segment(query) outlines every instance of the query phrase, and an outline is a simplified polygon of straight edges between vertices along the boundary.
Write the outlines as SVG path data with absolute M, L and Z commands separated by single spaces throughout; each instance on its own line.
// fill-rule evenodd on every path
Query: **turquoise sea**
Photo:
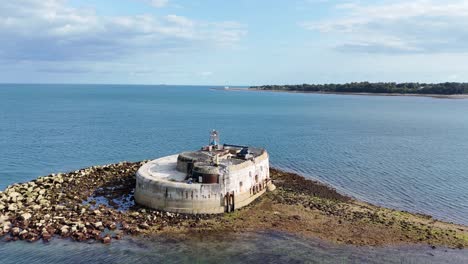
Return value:
M 0 88 L 0 190 L 13 183 L 27 181 L 46 174 L 69 171 L 98 164 L 149 159 L 197 148 L 207 143 L 209 131 L 214 128 L 220 131 L 222 142 L 262 146 L 268 149 L 273 166 L 296 172 L 331 185 L 344 193 L 378 205 L 432 215 L 436 218 L 468 225 L 468 100 L 457 100 L 416 97 L 400 97 L 300 94 L 214 90 L 210 87 L 190 86 L 86 85 L 32 85 L 2 84 Z M 245 244 L 253 246 L 246 256 L 252 260 L 261 260 L 262 254 L 274 261 L 283 262 L 275 250 L 292 247 L 298 256 L 283 259 L 287 262 L 314 260 L 313 256 L 321 256 L 321 260 L 342 258 L 346 263 L 379 262 L 373 257 L 392 255 L 396 257 L 385 261 L 419 263 L 435 262 L 458 263 L 468 262 L 467 251 L 451 251 L 439 250 L 426 252 L 426 248 L 403 248 L 367 249 L 328 245 L 319 241 L 307 241 L 281 234 L 251 234 L 237 237 L 232 244 L 202 238 L 174 243 L 174 251 L 167 246 L 170 241 L 157 240 L 146 243 L 132 240 L 116 243 L 109 247 L 57 241 L 45 246 L 20 243 L 0 244 L 0 254 L 10 256 L 10 263 L 15 263 L 16 255 L 30 256 L 25 263 L 35 260 L 64 261 L 60 256 L 70 250 L 105 262 L 116 256 L 121 260 L 166 257 L 177 262 L 187 260 L 198 250 L 209 253 L 201 262 L 210 261 L 233 255 Z M 57 250 L 62 252 L 52 258 L 47 254 Z M 232 262 L 241 262 L 238 258 L 232 257 Z M 212 246 L 221 250 L 207 250 Z

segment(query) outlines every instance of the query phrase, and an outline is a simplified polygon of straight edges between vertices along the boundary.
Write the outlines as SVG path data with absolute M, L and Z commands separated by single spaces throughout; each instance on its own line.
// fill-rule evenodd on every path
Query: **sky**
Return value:
M 0 83 L 63 83 L 221 85 L 225 86 L 246 85 L 319 83 L 340 83 L 360 81 L 380 82 L 468 82 L 468 0 L 418 0 L 414 1 L 358 0 L 189 0 L 5 0 L 0 2 Z

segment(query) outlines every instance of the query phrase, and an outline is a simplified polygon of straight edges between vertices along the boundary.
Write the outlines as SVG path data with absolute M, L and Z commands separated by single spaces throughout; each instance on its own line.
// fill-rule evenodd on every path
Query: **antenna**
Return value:
M 212 146 L 218 146 L 219 144 L 219 133 L 214 129 L 210 132 L 210 136 L 209 145 Z

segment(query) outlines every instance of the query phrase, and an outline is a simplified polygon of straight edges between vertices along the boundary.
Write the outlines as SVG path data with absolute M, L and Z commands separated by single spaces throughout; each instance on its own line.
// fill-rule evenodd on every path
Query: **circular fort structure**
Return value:
M 228 145 L 212 145 L 205 147 L 198 151 L 189 152 L 163 157 L 146 163 L 137 171 L 136 178 L 135 201 L 139 204 L 151 208 L 171 212 L 193 214 L 214 214 L 232 211 L 247 205 L 264 193 L 268 189 L 274 189 L 269 173 L 269 158 L 266 149 L 243 146 Z

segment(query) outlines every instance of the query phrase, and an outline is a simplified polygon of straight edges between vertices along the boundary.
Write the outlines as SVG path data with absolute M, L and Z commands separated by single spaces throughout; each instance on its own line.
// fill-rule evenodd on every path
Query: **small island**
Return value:
M 96 166 L 67 173 L 54 174 L 41 177 L 29 182 L 11 185 L 0 194 L 0 236 L 6 241 L 24 240 L 31 242 L 41 240 L 47 242 L 55 237 L 68 238 L 77 241 L 110 243 L 114 239 L 120 239 L 125 235 L 132 235 L 181 237 L 199 233 L 219 233 L 227 236 L 232 232 L 278 231 L 306 237 L 315 237 L 342 244 L 377 246 L 409 244 L 422 244 L 462 249 L 468 247 L 468 227 L 436 220 L 429 216 L 410 213 L 371 205 L 341 194 L 329 186 L 305 178 L 296 174 L 270 168 L 270 178 L 277 189 L 264 194 L 248 205 L 233 212 L 218 214 L 184 214 L 167 212 L 140 206 L 134 202 L 134 196 L 137 170 L 149 161 L 142 161 Z
M 425 96 L 448 98 L 463 98 L 468 97 L 468 83 L 447 82 L 443 83 L 406 83 L 384 82 L 373 83 L 369 82 L 351 82 L 353 83 L 337 84 L 310 84 L 288 85 L 274 85 L 252 86 L 248 90 L 267 91 L 290 92 L 315 93 L 350 94 L 357 94 L 370 95 L 374 94 L 379 95 L 402 95 Z

